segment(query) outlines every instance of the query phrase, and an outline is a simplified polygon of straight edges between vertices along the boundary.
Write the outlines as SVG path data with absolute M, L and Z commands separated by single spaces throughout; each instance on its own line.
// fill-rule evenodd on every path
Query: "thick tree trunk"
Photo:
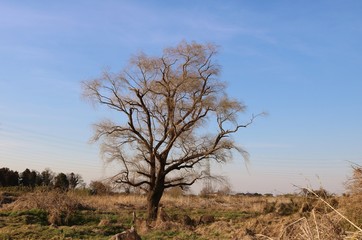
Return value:
M 151 221 L 156 220 L 159 207 L 159 203 L 163 194 L 164 190 L 164 186 L 163 185 L 161 186 L 157 186 L 150 190 L 147 197 L 147 215 L 148 221 Z

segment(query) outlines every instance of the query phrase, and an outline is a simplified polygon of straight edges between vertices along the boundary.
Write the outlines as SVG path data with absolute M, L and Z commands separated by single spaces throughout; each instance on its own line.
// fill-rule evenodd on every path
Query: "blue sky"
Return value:
M 160 55 L 163 48 L 175 45 L 183 40 L 214 43 L 220 46 L 218 61 L 222 66 L 221 79 L 228 82 L 228 94 L 241 100 L 249 107 L 244 116 L 245 122 L 252 114 L 267 111 L 270 115 L 259 119 L 249 128 L 241 130 L 234 139 L 250 153 L 250 164 L 246 167 L 241 157 L 237 155 L 229 165 L 215 166 L 212 170 L 227 175 L 235 191 L 284 193 L 297 190 L 293 185 L 318 187 L 323 186 L 328 190 L 340 193 L 344 191 L 343 183 L 351 172 L 349 161 L 362 164 L 362 80 L 362 1 L 199 1 L 189 2 L 183 1 L 107 1 L 0 1 L 0 166 L 22 171 L 27 167 L 40 171 L 47 167 L 57 172 L 78 172 L 88 181 L 108 176 L 118 165 L 104 166 L 98 152 L 98 146 L 87 143 L 92 134 L 91 124 L 112 114 L 100 108 L 95 109 L 81 99 L 80 82 L 98 76 L 105 67 L 117 72 L 126 65 L 129 57 L 142 51 L 150 55 Z

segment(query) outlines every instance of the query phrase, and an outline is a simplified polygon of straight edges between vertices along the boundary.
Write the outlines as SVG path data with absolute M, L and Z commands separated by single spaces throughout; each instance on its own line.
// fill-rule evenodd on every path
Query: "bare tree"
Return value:
M 346 184 L 346 188 L 348 193 L 353 194 L 361 194 L 362 192 L 362 166 L 354 163 L 352 163 L 353 174 L 352 175 L 347 181 L 345 184 Z
M 72 172 L 73 173 L 67 174 L 67 178 L 69 182 L 69 187 L 70 189 L 74 189 L 78 186 L 81 186 L 83 182 L 83 179 L 81 175 L 80 174 L 76 174 Z
M 123 169 L 113 178 L 119 183 L 141 188 L 147 193 L 148 220 L 156 219 L 159 202 L 166 188 L 189 186 L 205 177 L 204 164 L 211 160 L 222 164 L 231 158 L 232 149 L 238 150 L 247 158 L 247 153 L 236 145 L 230 136 L 241 128 L 246 127 L 253 122 L 254 117 L 245 124 L 238 123 L 238 114 L 245 110 L 245 106 L 237 100 L 229 98 L 225 91 L 225 84 L 218 79 L 220 67 L 214 60 L 217 50 L 213 44 L 204 44 L 181 42 L 177 47 L 165 49 L 161 57 L 151 57 L 142 53 L 132 58 L 128 67 L 117 75 L 106 70 L 100 78 L 82 82 L 83 96 L 96 104 L 104 105 L 120 114 L 119 121 L 105 120 L 95 125 L 94 141 L 102 141 L 101 150 L 106 161 L 118 161 Z

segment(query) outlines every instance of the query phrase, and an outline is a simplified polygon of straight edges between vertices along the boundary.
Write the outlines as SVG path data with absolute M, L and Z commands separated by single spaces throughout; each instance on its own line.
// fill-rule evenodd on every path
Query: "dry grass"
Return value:
M 98 195 L 78 196 L 75 194 L 70 194 L 83 204 L 93 209 L 101 211 L 113 211 L 117 212 L 120 209 L 128 209 L 133 210 L 140 209 L 144 209 L 146 200 L 144 196 L 136 195 L 116 195 L 118 194 L 110 195 Z
M 310 239 L 361 239 L 361 233 L 358 228 L 351 228 L 346 222 L 346 218 L 350 219 L 361 226 L 362 214 L 362 195 L 357 196 L 347 197 L 327 197 L 326 198 L 293 196 L 269 197 L 248 197 L 222 196 L 206 198 L 195 197 L 174 201 L 172 198 L 165 200 L 166 206 L 175 205 L 182 207 L 190 207 L 189 203 L 192 202 L 192 206 L 199 209 L 206 208 L 211 212 L 217 212 L 219 209 L 225 213 L 229 210 L 245 212 L 251 212 L 258 213 L 254 216 L 247 219 L 231 219 L 226 217 L 220 218 L 214 223 L 210 225 L 198 226 L 195 230 L 199 235 L 208 237 L 208 239 Z M 338 200 L 341 211 L 347 216 L 342 216 L 337 210 Z
M 351 221 L 361 228 L 362 228 L 362 194 L 356 194 L 354 195 L 346 196 L 342 198 L 341 197 L 339 211 Z M 356 230 L 351 225 L 346 222 L 344 222 L 344 228 L 350 231 Z
M 192 196 L 175 196 L 166 194 L 161 202 L 162 206 L 168 217 L 149 225 L 145 220 L 145 196 L 135 195 L 123 195 L 119 194 L 98 196 L 94 195 L 80 194 L 76 192 L 63 193 L 59 192 L 35 192 L 22 194 L 14 203 L 2 205 L 1 211 L 16 211 L 34 209 L 42 209 L 48 212 L 48 222 L 60 225 L 65 223 L 75 213 L 83 210 L 101 214 L 110 213 L 117 215 L 126 214 L 128 220 L 132 218 L 131 214 L 135 211 L 138 217 L 136 224 L 137 231 L 146 239 L 272 239 L 276 240 L 297 239 L 311 239 L 315 240 L 330 239 L 362 239 L 362 233 L 350 224 L 344 217 L 361 227 L 362 223 L 362 195 L 345 196 L 336 198 L 329 197 L 324 199 L 311 196 L 281 196 L 275 197 L 255 196 L 210 196 L 206 197 Z M 124 218 L 111 219 L 106 217 L 97 222 L 98 227 L 111 227 L 115 224 L 123 224 Z M 216 218 L 214 222 L 207 224 L 198 224 L 199 220 L 202 215 L 211 215 Z M 180 219 L 187 214 L 195 224 L 186 226 Z
M 38 191 L 26 193 L 22 195 L 14 202 L 3 207 L 3 210 L 20 211 L 28 210 L 37 209 L 45 210 L 48 214 L 48 222 L 51 224 L 55 224 L 59 225 L 67 223 L 72 214 L 77 210 L 83 208 L 82 204 L 75 198 L 69 196 L 61 192 L 55 191 Z

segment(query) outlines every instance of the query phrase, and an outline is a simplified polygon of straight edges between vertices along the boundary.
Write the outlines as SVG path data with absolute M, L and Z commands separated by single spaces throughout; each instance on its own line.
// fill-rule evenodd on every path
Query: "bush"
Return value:
M 173 187 L 175 188 L 171 188 L 166 191 L 166 194 L 170 196 L 175 198 L 180 197 L 184 195 L 184 190 L 179 187 Z
M 92 194 L 101 195 L 108 194 L 112 193 L 112 189 L 110 185 L 100 181 L 91 181 L 90 186 L 90 187 Z

